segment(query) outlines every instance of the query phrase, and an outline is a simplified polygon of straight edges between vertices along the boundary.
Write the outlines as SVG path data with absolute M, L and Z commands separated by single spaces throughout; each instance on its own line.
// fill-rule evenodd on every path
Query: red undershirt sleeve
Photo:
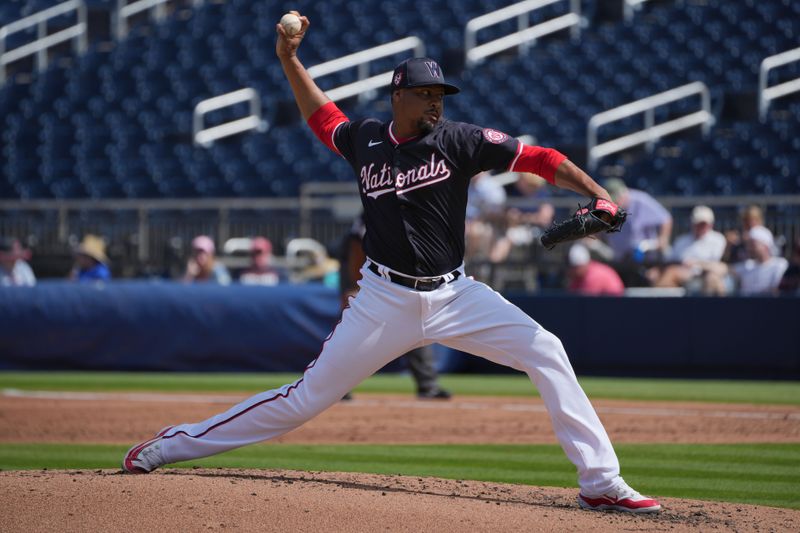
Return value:
M 337 154 L 341 155 L 334 142 L 333 137 L 337 127 L 342 124 L 349 121 L 346 115 L 336 106 L 334 102 L 330 101 L 318 108 L 309 118 L 307 122 L 309 126 L 318 138 L 330 149 Z
M 553 149 L 527 145 L 520 142 L 520 147 L 517 155 L 511 165 L 510 170 L 517 172 L 530 172 L 539 175 L 552 184 L 555 180 L 555 174 L 558 167 L 566 158 L 565 155 Z

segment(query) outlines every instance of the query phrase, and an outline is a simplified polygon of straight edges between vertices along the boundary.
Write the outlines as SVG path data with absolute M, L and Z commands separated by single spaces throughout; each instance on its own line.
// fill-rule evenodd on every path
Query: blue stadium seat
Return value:
M 142 31 L 137 28 L 109 52 L 94 45 L 67 70 L 56 64 L 35 76 L 30 84 L 10 83 L 0 89 L 0 148 L 4 160 L 0 196 L 26 198 L 292 195 L 305 179 L 352 180 L 350 166 L 313 139 L 302 121 L 274 125 L 272 131 L 239 135 L 207 149 L 191 145 L 192 109 L 203 98 L 244 87 L 257 88 L 268 120 L 290 98 L 288 85 L 274 56 L 274 20 L 279 10 L 273 3 L 230 0 L 224 3 L 208 2 Z M 542 40 L 524 56 L 501 54 L 468 71 L 448 70 L 448 76 L 465 90 L 446 102 L 449 117 L 497 127 L 513 134 L 534 133 L 542 144 L 579 150 L 585 142 L 587 120 L 598 112 L 698 79 L 712 87 L 715 114 L 719 114 L 728 93 L 751 94 L 756 90 L 758 64 L 764 57 L 796 46 L 800 29 L 800 3 L 787 1 L 650 3 L 639 10 L 634 23 L 590 23 L 574 43 L 565 33 Z M 800 104 L 789 98 L 774 103 L 768 126 L 748 121 L 732 122 L 720 117 L 708 142 L 692 131 L 661 141 L 658 147 L 679 147 L 681 157 L 624 157 L 616 161 L 645 186 L 670 194 L 793 192 L 800 142 L 796 125 L 800 118 Z M 466 20 L 510 3 L 506 0 L 412 0 L 409 6 L 380 1 L 372 11 L 347 0 L 299 0 L 291 6 L 326 24 L 316 24 L 304 43 L 303 58 L 308 66 L 410 34 L 422 37 L 431 56 L 458 60 L 463 44 L 462 28 Z M 57 0 L 26 0 L 22 2 L 0 2 L 0 23 L 52 4 Z M 387 115 L 387 107 L 350 102 L 341 104 L 351 116 Z M 603 128 L 603 136 L 622 134 L 641 125 L 639 117 Z M 516 20 L 480 33 L 481 42 L 516 29 Z M 319 80 L 324 87 L 354 80 L 354 70 Z M 239 108 L 208 115 L 207 124 L 238 116 Z M 661 119 L 689 109 L 678 103 L 658 112 Z M 772 83 L 796 74 L 788 68 L 773 74 Z M 375 69 L 390 69 L 400 56 L 379 61 Z M 341 32 L 341 28 L 355 19 L 355 31 Z M 110 7 L 106 0 L 91 0 L 93 6 Z

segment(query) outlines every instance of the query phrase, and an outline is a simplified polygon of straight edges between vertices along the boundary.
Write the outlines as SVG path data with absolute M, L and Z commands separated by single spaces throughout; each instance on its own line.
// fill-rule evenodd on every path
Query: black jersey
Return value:
M 391 130 L 391 124 L 372 119 L 340 123 L 333 135 L 333 141 L 340 154 L 352 165 L 358 179 L 366 227 L 364 250 L 368 257 L 396 271 L 413 276 L 437 276 L 454 270 L 462 264 L 465 250 L 465 214 L 469 180 L 483 170 L 510 169 L 522 146 L 518 140 L 498 131 L 469 124 L 441 119 L 430 133 L 399 144 Z

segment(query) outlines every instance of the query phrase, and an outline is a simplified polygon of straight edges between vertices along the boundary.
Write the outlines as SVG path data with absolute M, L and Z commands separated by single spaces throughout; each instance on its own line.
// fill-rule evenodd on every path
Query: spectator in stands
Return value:
M 30 251 L 22 248 L 21 244 L 17 239 L 9 237 L 2 237 L 0 240 L 0 286 L 32 286 L 36 284 L 36 278 L 33 271 L 27 262 L 30 258 Z
M 109 259 L 106 254 L 106 245 L 104 239 L 96 235 L 86 234 L 75 252 L 75 264 L 69 276 L 73 281 L 82 282 L 108 281 L 112 278 L 109 266 Z
M 726 238 L 720 233 L 713 230 L 714 214 L 710 207 L 699 205 L 692 210 L 691 219 L 692 227 L 691 231 L 676 238 L 668 259 L 672 264 L 667 265 L 664 269 L 658 269 L 653 279 L 653 285 L 657 287 L 682 287 L 691 281 L 696 280 L 700 281 L 703 271 L 703 266 L 708 263 L 715 263 L 721 261 L 726 245 Z
M 192 251 L 191 256 L 187 262 L 186 268 L 183 280 L 190 283 L 203 282 L 207 282 L 216 283 L 222 285 L 229 285 L 231 282 L 231 277 L 226 266 L 215 259 L 215 245 L 213 240 L 209 236 L 203 235 L 199 235 L 192 240 Z
M 483 261 L 487 260 L 497 238 L 498 228 L 505 215 L 505 205 L 507 197 L 504 187 L 495 180 L 489 172 L 483 172 L 473 177 L 469 186 L 467 199 L 465 232 L 466 262 Z
M 264 285 L 273 286 L 278 284 L 285 279 L 284 273 L 272 265 L 272 244 L 266 237 L 257 237 L 252 240 L 250 255 L 251 253 L 251 266 L 240 275 L 239 279 L 240 283 L 248 285 Z
M 795 295 L 800 296 L 800 235 L 795 237 L 790 259 L 789 260 L 789 265 L 783 276 L 779 285 L 779 293 L 786 295 Z
M 633 261 L 639 263 L 643 261 L 660 261 L 668 252 L 673 223 L 672 216 L 657 200 L 644 191 L 628 188 L 623 180 L 616 178 L 607 179 L 604 185 L 611 196 L 613 201 L 628 212 L 627 221 L 620 232 L 607 234 L 607 241 L 614 252 L 614 260 L 618 262 Z
M 755 226 L 745 236 L 745 246 L 749 257 L 745 261 L 729 265 L 721 262 L 707 266 L 708 272 L 706 276 L 707 292 L 714 295 L 724 295 L 730 293 L 735 286 L 738 293 L 745 296 L 775 294 L 783 276 L 788 267 L 788 261 L 784 258 L 775 256 L 777 249 L 771 232 L 763 226 Z
M 568 291 L 585 295 L 597 295 L 619 296 L 624 294 L 625 286 L 616 271 L 607 265 L 591 259 L 589 249 L 579 242 L 571 246 L 568 253 L 569 268 L 567 273 L 568 285 Z
M 726 232 L 727 247 L 724 254 L 724 261 L 728 263 L 736 263 L 743 262 L 748 259 L 747 249 L 745 244 L 746 236 L 753 227 L 760 226 L 764 227 L 764 217 L 762 209 L 758 205 L 752 204 L 744 208 L 740 218 L 741 226 L 740 230 L 733 229 Z
M 541 201 L 547 196 L 545 187 L 548 182 L 536 174 L 526 172 L 518 172 L 515 184 L 517 190 L 526 197 L 537 201 L 535 207 L 529 208 L 510 208 L 505 211 L 505 230 L 492 248 L 490 255 L 491 263 L 502 263 L 507 259 L 515 247 L 527 246 L 534 242 L 541 233 L 541 228 L 547 227 L 552 223 L 555 213 L 553 205 L 546 201 Z

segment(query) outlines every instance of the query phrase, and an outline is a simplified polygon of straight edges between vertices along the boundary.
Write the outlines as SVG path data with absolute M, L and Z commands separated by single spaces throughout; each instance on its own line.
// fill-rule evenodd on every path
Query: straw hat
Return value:
M 106 246 L 104 240 L 100 237 L 90 234 L 86 234 L 77 249 L 77 253 L 83 255 L 87 256 L 103 264 L 107 264 L 109 260 L 105 252 Z

